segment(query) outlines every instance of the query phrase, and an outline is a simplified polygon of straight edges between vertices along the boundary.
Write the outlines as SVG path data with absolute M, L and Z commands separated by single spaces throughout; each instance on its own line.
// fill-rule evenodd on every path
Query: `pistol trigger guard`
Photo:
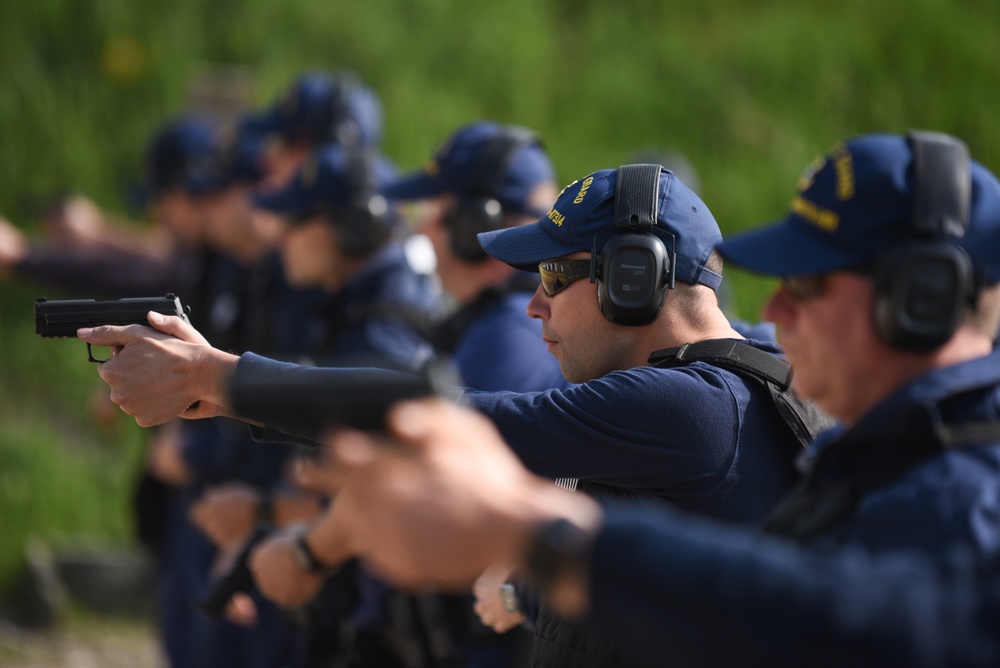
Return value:
M 107 359 L 99 359 L 94 357 L 92 353 L 92 348 L 90 343 L 88 341 L 87 345 L 88 355 L 88 361 L 94 363 L 100 364 L 109 360 Z

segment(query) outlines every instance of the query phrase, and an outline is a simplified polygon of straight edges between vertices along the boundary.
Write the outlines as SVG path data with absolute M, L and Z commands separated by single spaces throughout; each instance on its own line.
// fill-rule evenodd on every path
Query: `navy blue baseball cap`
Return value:
M 985 167 L 974 160 L 970 162 L 972 179 L 969 229 L 964 238 L 958 242 L 966 251 L 969 256 L 976 274 L 984 283 L 989 284 L 1000 282 L 1000 179 Z
M 915 179 L 912 148 L 904 136 L 876 132 L 837 143 L 829 153 L 813 162 L 799 179 L 798 191 L 785 218 L 769 226 L 737 235 L 719 245 L 718 250 L 725 260 L 763 275 L 784 276 L 820 273 L 866 265 L 909 237 L 914 201 Z M 995 176 L 975 161 L 971 161 L 971 201 L 968 232 L 957 243 L 967 250 L 976 272 L 982 276 L 1000 278 L 1000 245 L 981 243 L 991 234 L 1000 236 L 1000 184 Z
M 552 209 L 535 224 L 482 233 L 477 237 L 488 254 L 514 267 L 527 271 L 537 271 L 538 263 L 578 252 L 589 252 L 596 247 L 599 251 L 614 233 L 614 203 L 618 169 L 608 169 L 595 172 L 563 189 Z M 716 289 L 721 282 L 721 275 L 708 269 L 705 265 L 714 248 L 723 239 L 719 227 L 707 205 L 689 188 L 669 170 L 661 168 L 657 219 L 652 231 L 663 240 L 668 250 L 675 247 L 677 256 L 675 279 L 690 284 L 701 284 Z
M 204 193 L 217 192 L 234 185 L 241 184 L 253 185 L 261 181 L 265 175 L 262 166 L 263 138 L 244 120 L 234 125 L 222 127 L 216 132 L 213 141 L 211 165 L 207 168 L 198 170 L 189 177 L 188 182 L 197 192 Z
M 300 221 L 312 215 L 329 211 L 338 207 L 361 201 L 362 196 L 375 195 L 380 187 L 395 176 L 395 168 L 389 160 L 372 153 L 363 156 L 360 151 L 335 144 L 328 144 L 318 149 L 302 164 L 289 184 L 281 190 L 255 196 L 254 201 L 257 206 L 283 215 L 294 221 Z M 379 195 L 376 201 L 369 201 L 371 206 L 389 206 Z
M 386 187 L 383 192 L 387 197 L 400 200 L 413 200 L 431 198 L 446 194 L 461 196 L 488 196 L 496 199 L 506 211 L 540 215 L 544 212 L 531 208 L 530 197 L 540 184 L 554 181 L 554 170 L 548 155 L 538 138 L 527 129 L 488 121 L 478 121 L 463 126 L 446 139 L 423 169 L 404 176 Z M 491 151 L 499 138 L 511 136 L 519 139 L 510 154 L 498 161 Z M 495 167 L 493 174 L 488 167 Z
M 316 144 L 334 142 L 346 145 L 374 146 L 381 141 L 383 129 L 383 113 L 381 103 L 375 92 L 360 82 L 353 73 L 345 72 L 334 74 L 322 72 L 308 72 L 299 76 L 284 90 L 270 107 L 251 121 L 252 129 L 262 135 L 278 135 L 290 141 L 303 140 Z
M 207 117 L 188 115 L 172 119 L 158 128 L 146 146 L 142 160 L 142 172 L 138 180 L 129 186 L 128 199 L 129 206 L 138 209 L 145 209 L 154 200 L 169 191 L 178 190 L 192 196 L 199 196 L 210 192 L 219 137 L 217 123 Z

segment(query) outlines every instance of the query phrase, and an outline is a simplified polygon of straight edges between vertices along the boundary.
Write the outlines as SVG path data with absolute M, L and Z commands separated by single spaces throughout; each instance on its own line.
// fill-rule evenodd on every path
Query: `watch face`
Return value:
M 505 611 L 511 614 L 519 613 L 519 606 L 515 589 L 513 585 L 505 583 L 500 586 L 499 591 L 499 597 L 502 605 Z
M 311 572 L 311 562 L 300 541 L 295 541 L 293 544 L 293 557 L 296 564 L 300 570 L 306 573 Z

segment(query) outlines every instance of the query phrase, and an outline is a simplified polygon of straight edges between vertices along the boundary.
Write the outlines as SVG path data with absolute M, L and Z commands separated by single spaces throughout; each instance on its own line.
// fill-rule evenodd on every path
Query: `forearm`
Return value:
M 376 368 L 334 367 L 313 367 L 278 361 L 247 352 L 241 357 L 229 382 L 234 386 L 232 405 L 244 420 L 265 425 L 269 428 L 254 434 L 255 439 L 314 444 L 327 428 L 339 423 L 368 430 L 382 423 L 382 411 L 394 401 L 430 391 L 427 379 L 421 375 Z M 354 424 L 359 420 L 366 424 Z
M 642 657 L 652 660 L 668 652 L 681 663 L 808 665 L 991 665 L 1000 655 L 994 632 L 983 633 L 983 625 L 994 623 L 999 612 L 987 596 L 987 584 L 959 566 L 960 577 L 942 577 L 934 565 L 910 554 L 894 554 L 874 559 L 864 551 L 819 552 L 673 513 L 658 515 L 611 509 L 595 545 L 590 567 L 592 622 L 620 636 Z

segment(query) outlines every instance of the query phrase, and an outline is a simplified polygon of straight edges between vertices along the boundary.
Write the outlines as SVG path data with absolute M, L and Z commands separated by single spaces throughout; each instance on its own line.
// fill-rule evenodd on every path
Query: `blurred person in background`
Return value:
M 170 132 L 153 142 L 145 183 L 155 219 L 172 232 L 186 251 L 181 265 L 185 280 L 192 288 L 175 291 L 211 340 L 227 349 L 240 350 L 252 342 L 270 349 L 280 356 L 297 345 L 285 332 L 307 331 L 305 325 L 282 331 L 294 317 L 295 300 L 281 276 L 268 270 L 266 245 L 275 243 L 264 226 L 246 228 L 241 247 L 228 246 L 220 219 L 233 202 L 246 195 L 260 177 L 251 136 L 236 133 L 216 122 L 199 125 L 198 141 L 180 141 Z M 270 613 L 272 632 L 257 633 L 253 650 L 248 652 L 239 628 L 208 619 L 196 608 L 218 556 L 216 548 L 188 518 L 191 505 L 208 485 L 234 478 L 263 483 L 276 474 L 291 448 L 255 448 L 235 454 L 247 436 L 230 421 L 219 419 L 197 424 L 181 420 L 170 422 L 156 431 L 148 449 L 146 471 L 139 481 L 135 497 L 140 538 L 153 549 L 158 561 L 158 621 L 163 647 L 172 666 L 212 666 L 275 665 L 275 657 L 287 657 L 291 637 L 287 627 L 279 626 L 283 614 L 276 609 L 261 609 L 258 622 L 266 622 Z M 158 174 L 182 168 L 182 179 L 163 179 Z M 273 327 L 279 311 L 285 324 Z M 261 663 L 246 664 L 248 656 Z
M 316 502 L 294 495 L 282 505 L 270 501 L 282 490 L 291 488 L 293 445 L 259 444 L 232 421 L 216 420 L 210 425 L 177 424 L 173 439 L 158 440 L 154 472 L 173 484 L 180 499 L 170 521 L 173 527 L 172 560 L 177 573 L 187 573 L 170 582 L 175 588 L 173 612 L 177 619 L 189 618 L 193 632 L 189 650 L 202 665 L 264 668 L 291 664 L 296 656 L 300 627 L 282 609 L 252 592 L 244 599 L 243 614 L 222 622 L 208 621 L 196 608 L 217 570 L 226 568 L 256 522 L 275 522 L 278 511 L 288 513 L 288 507 Z M 264 348 L 285 359 L 298 359 L 311 348 L 322 324 L 315 312 L 324 297 L 320 291 L 301 290 L 288 283 L 278 250 L 285 228 L 282 220 L 252 205 L 263 173 L 260 163 L 262 141 L 245 122 L 216 136 L 212 167 L 202 176 L 200 207 L 205 220 L 204 237 L 213 259 L 205 288 L 212 297 L 206 312 L 213 338 L 230 349 Z M 170 656 L 178 656 L 179 650 L 171 644 Z
M 282 187 L 287 184 L 312 151 L 322 145 L 335 144 L 347 147 L 377 148 L 382 141 L 383 117 L 381 102 L 377 94 L 350 71 L 327 72 L 309 71 L 298 75 L 267 108 L 254 115 L 250 121 L 251 129 L 264 139 L 262 162 L 265 175 L 260 187 L 265 191 Z
M 434 250 L 436 275 L 453 305 L 448 318 L 434 327 L 436 354 L 448 356 L 455 364 L 463 381 L 470 387 L 483 390 L 527 391 L 567 386 L 555 360 L 548 353 L 541 336 L 541 323 L 526 314 L 527 305 L 538 286 L 538 274 L 520 271 L 489 256 L 478 243 L 478 233 L 532 223 L 549 210 L 557 194 L 554 170 L 538 136 L 526 128 L 479 120 L 462 126 L 442 142 L 426 167 L 389 183 L 382 192 L 391 199 L 417 203 L 415 233 L 427 236 Z
M 391 164 L 372 149 L 328 143 L 314 150 L 285 188 L 256 196 L 253 206 L 281 217 L 286 228 L 281 247 L 282 261 L 292 286 L 321 290 L 326 298 L 319 311 L 323 331 L 307 353 L 312 364 L 384 363 L 398 368 L 417 369 L 428 363 L 433 351 L 426 337 L 428 325 L 441 309 L 437 291 L 430 277 L 413 269 L 402 243 L 404 230 L 397 212 L 379 191 L 396 173 Z M 383 635 L 379 654 L 352 632 L 353 623 L 365 628 L 364 615 L 387 614 L 373 603 L 371 598 L 386 595 L 378 583 L 370 582 L 351 565 L 329 580 L 323 591 L 306 609 L 310 621 L 301 665 L 321 665 L 359 653 L 365 661 L 397 661 Z M 268 500 L 273 524 L 282 527 L 316 519 L 326 501 L 302 489 L 275 490 Z M 298 570 L 303 564 L 293 556 L 297 544 L 286 535 L 266 540 L 254 551 Z M 250 532 L 255 511 L 263 499 L 244 490 L 240 501 L 230 491 L 229 514 L 241 503 L 243 538 Z M 212 514 L 221 505 L 223 489 L 209 493 L 196 511 L 205 523 L 225 524 Z M 423 645 L 418 625 L 398 624 L 407 642 Z M 367 604 L 367 609 L 354 610 L 359 601 Z M 220 527 L 220 531 L 232 533 L 233 526 Z
M 541 334 L 541 323 L 527 315 L 527 307 L 538 284 L 538 274 L 519 271 L 487 255 L 478 242 L 478 233 L 532 223 L 549 210 L 557 195 L 554 169 L 538 135 L 527 128 L 477 120 L 461 126 L 441 142 L 426 167 L 397 179 L 382 190 L 388 197 L 416 204 L 416 233 L 427 236 L 435 253 L 435 272 L 451 305 L 451 312 L 432 329 L 436 355 L 450 359 L 465 385 L 479 390 L 524 392 L 567 387 L 556 359 L 549 354 Z M 481 583 L 482 598 L 476 605 L 484 607 L 489 626 L 502 615 L 504 632 L 514 629 L 507 638 L 497 638 L 470 619 L 468 624 L 469 666 L 505 666 L 522 664 L 530 653 L 530 630 L 517 628 L 525 616 L 505 610 L 500 595 L 502 585 L 508 595 L 513 585 L 505 582 L 507 573 L 492 573 Z M 469 608 L 473 602 L 466 597 L 447 600 L 447 605 Z
M 0 266 L 7 275 L 53 287 L 71 294 L 90 297 L 140 297 L 175 292 L 187 303 L 193 303 L 201 276 L 201 255 L 204 245 L 201 214 L 198 203 L 203 193 L 202 182 L 213 161 L 213 143 L 219 126 L 212 121 L 201 116 L 187 115 L 170 119 L 159 127 L 150 139 L 142 157 L 141 196 L 152 220 L 152 228 L 147 234 L 125 226 L 107 224 L 108 214 L 83 197 L 72 198 L 50 209 L 43 222 L 43 229 L 51 233 L 36 239 L 30 239 L 8 222 L 0 219 Z

